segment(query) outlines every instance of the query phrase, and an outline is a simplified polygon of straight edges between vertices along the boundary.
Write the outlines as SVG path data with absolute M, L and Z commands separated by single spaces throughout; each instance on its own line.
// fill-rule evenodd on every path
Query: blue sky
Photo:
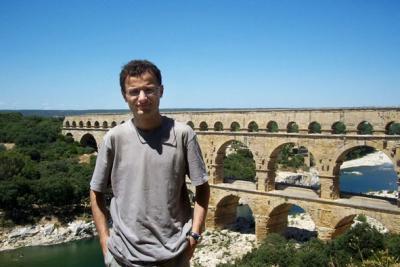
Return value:
M 122 65 L 133 59 L 149 59 L 158 65 L 163 74 L 165 93 L 161 101 L 161 108 L 235 108 L 312 107 L 390 106 L 400 106 L 400 0 L 329 0 L 301 1 L 293 0 L 269 1 L 265 0 L 163 1 L 136 1 L 132 0 L 120 1 L 49 1 L 11 1 L 2 0 L 0 4 L 0 109 L 118 109 L 127 107 L 120 94 L 118 75 Z

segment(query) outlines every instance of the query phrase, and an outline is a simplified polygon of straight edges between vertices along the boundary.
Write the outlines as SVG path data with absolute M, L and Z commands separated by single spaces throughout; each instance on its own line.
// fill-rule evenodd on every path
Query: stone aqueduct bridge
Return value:
M 255 219 L 255 230 L 257 238 L 262 239 L 270 232 L 281 232 L 287 227 L 287 215 L 292 205 L 300 206 L 310 215 L 316 225 L 319 239 L 330 239 L 340 234 L 348 228 L 356 215 L 361 214 L 375 218 L 391 231 L 400 233 L 400 211 L 399 204 L 389 200 L 341 193 L 339 186 L 339 170 L 346 154 L 357 147 L 368 146 L 384 152 L 392 161 L 398 177 L 400 177 L 400 135 L 388 135 L 388 130 L 392 124 L 400 122 L 400 108 L 368 108 L 363 109 L 312 109 L 244 111 L 182 112 L 165 114 L 193 126 L 197 134 L 210 178 L 211 190 L 210 204 L 206 224 L 207 228 L 221 228 L 235 221 L 237 207 L 240 199 L 249 205 Z M 312 153 L 320 179 L 320 188 L 316 190 L 275 184 L 275 177 L 277 156 L 284 145 L 289 143 L 305 147 Z M 107 115 L 96 114 L 81 116 L 69 116 L 64 119 L 63 134 L 72 135 L 75 140 L 92 144 L 100 144 L 102 138 L 109 128 L 130 119 L 131 114 L 115 115 Z M 236 140 L 243 143 L 252 151 L 256 165 L 256 183 L 238 181 L 231 183 L 224 183 L 223 174 L 223 160 L 227 146 Z M 368 122 L 374 128 L 370 134 L 358 134 L 360 126 Z M 346 128 L 345 134 L 335 134 L 333 129 L 337 122 L 342 122 Z M 310 125 L 316 122 L 322 127 L 320 133 L 310 133 Z M 288 133 L 288 126 L 294 123 L 298 125 L 298 133 Z M 272 122 L 278 126 L 275 132 L 267 131 Z M 258 127 L 258 131 L 253 131 L 255 123 Z

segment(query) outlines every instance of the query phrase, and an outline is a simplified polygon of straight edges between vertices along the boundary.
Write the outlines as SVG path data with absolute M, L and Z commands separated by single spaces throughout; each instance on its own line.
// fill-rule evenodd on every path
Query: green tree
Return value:
M 358 134 L 365 135 L 371 135 L 373 132 L 373 126 L 369 123 L 365 121 L 361 123 L 360 123 L 357 129 L 358 130 Z
M 388 134 L 391 135 L 400 135 L 400 123 L 392 123 L 389 128 Z
M 299 128 L 297 124 L 294 122 L 290 122 L 287 127 L 287 132 L 290 133 L 297 133 L 299 132 Z
M 270 121 L 267 125 L 267 131 L 270 132 L 278 132 L 279 130 L 277 122 L 273 121 Z
M 335 134 L 345 134 L 346 132 L 346 127 L 344 123 L 339 121 L 339 122 L 334 123 L 332 127 L 332 133 Z
M 241 148 L 235 148 L 236 144 L 231 145 L 235 150 L 235 152 L 230 154 L 224 158 L 224 177 L 242 180 L 253 181 L 255 180 L 255 162 L 252 154 L 249 149 Z
M 312 122 L 309 126 L 309 133 L 321 133 L 321 125 L 317 122 Z

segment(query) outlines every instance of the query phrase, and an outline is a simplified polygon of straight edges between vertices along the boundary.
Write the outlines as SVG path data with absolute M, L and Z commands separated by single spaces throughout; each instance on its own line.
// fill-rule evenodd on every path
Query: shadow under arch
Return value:
M 297 204 L 286 202 L 274 206 L 269 214 L 269 217 L 266 223 L 267 233 L 276 233 L 281 234 L 291 239 L 295 239 L 299 241 L 305 241 L 318 236 L 315 226 L 315 218 L 313 218 L 313 214 L 307 211 L 307 209 L 299 206 Z M 315 229 L 311 230 L 289 226 L 289 221 L 288 219 L 293 207 L 297 207 L 301 209 L 305 214 L 309 214 L 312 221 L 314 225 L 310 227 Z M 297 228 L 297 231 L 294 231 L 294 228 Z M 292 235 L 296 234 L 297 237 Z
M 217 203 L 215 211 L 214 218 L 215 227 L 219 229 L 228 229 L 244 233 L 254 233 L 255 227 L 255 222 L 253 214 L 253 207 L 251 207 L 251 204 L 243 202 L 241 197 L 231 194 L 221 197 Z
M 80 141 L 80 144 L 85 147 L 92 147 L 96 152 L 98 149 L 97 143 L 93 135 L 89 133 L 85 133 L 87 134 L 83 135 Z

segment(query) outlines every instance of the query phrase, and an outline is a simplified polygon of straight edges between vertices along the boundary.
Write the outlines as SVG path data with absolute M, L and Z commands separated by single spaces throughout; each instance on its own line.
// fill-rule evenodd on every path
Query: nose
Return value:
M 147 96 L 144 91 L 145 90 L 140 90 L 138 98 L 139 103 L 140 102 L 146 100 L 147 100 Z

